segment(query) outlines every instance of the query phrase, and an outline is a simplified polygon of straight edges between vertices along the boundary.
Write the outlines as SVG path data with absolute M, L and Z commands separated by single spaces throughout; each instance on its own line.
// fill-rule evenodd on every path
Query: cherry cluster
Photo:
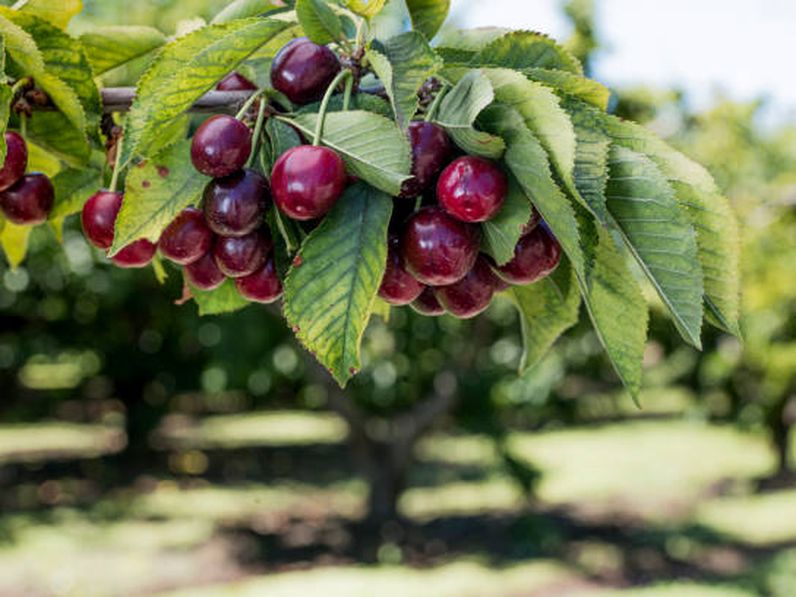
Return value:
M 25 174 L 28 162 L 28 151 L 26 142 L 18 133 L 11 131 L 4 133 L 7 149 L 4 165 L 0 171 L 0 210 L 9 221 L 19 225 L 36 225 L 46 221 L 52 209 L 54 201 L 54 189 L 51 181 L 45 174 L 39 173 Z

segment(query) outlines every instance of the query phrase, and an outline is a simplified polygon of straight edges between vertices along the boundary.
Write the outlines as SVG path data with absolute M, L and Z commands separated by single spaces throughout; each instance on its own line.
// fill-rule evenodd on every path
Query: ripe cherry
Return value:
M 208 291 L 216 289 L 225 281 L 226 277 L 222 271 L 218 268 L 212 251 L 210 251 L 196 261 L 186 266 L 183 271 L 186 279 L 193 286 L 201 290 Z
M 115 222 L 123 201 L 123 193 L 101 190 L 90 197 L 84 205 L 81 216 L 84 233 L 91 244 L 101 249 L 106 250 L 110 248 L 113 242 Z
M 23 225 L 33 225 L 42 223 L 47 220 L 54 202 L 54 189 L 50 180 L 46 175 L 39 173 L 32 173 L 22 177 L 12 186 L 0 194 L 0 208 L 7 219 L 16 224 Z
M 433 123 L 422 121 L 415 121 L 409 125 L 407 133 L 412 148 L 413 164 L 412 170 L 413 178 L 405 182 L 400 195 L 405 198 L 418 196 L 427 190 L 432 184 L 435 178 L 450 160 L 453 154 L 453 146 L 449 137 L 443 128 Z
M 244 167 L 252 148 L 252 134 L 248 126 L 229 115 L 215 115 L 206 120 L 197 130 L 192 141 L 191 156 L 194 167 L 203 174 L 213 177 L 221 177 L 228 176 Z
M 558 242 L 544 225 L 539 225 L 529 233 L 522 237 L 515 248 L 514 259 L 502 266 L 493 266 L 494 270 L 500 278 L 513 285 L 525 285 L 530 284 L 550 274 L 557 266 L 561 257 L 561 248 Z
M 270 237 L 264 231 L 259 230 L 242 237 L 220 237 L 216 240 L 213 251 L 217 266 L 227 277 L 236 278 L 248 276 L 252 274 L 262 267 L 269 253 L 273 247 L 273 243 Z
M 265 263 L 259 270 L 248 276 L 236 279 L 235 283 L 238 290 L 241 295 L 251 301 L 266 304 L 272 303 L 279 299 L 283 293 L 283 289 L 281 281 L 277 273 L 272 251 Z
M 452 285 L 435 288 L 435 295 L 440 304 L 449 312 L 458 318 L 467 319 L 474 317 L 486 310 L 490 304 L 495 291 L 494 280 L 494 275 L 487 260 L 480 255 L 470 272 L 460 281 Z
M 28 157 L 28 152 L 25 140 L 17 133 L 13 131 L 5 132 L 5 139 L 7 148 L 5 160 L 2 169 L 0 169 L 0 191 L 5 191 L 21 179 L 24 174 L 27 167 Z
M 433 289 L 429 287 L 426 287 L 416 300 L 410 304 L 412 309 L 425 316 L 434 317 L 440 316 L 445 314 L 445 310 L 436 297 Z
M 134 268 L 141 268 L 147 266 L 151 261 L 157 249 L 157 245 L 145 239 L 141 239 L 128 245 L 110 259 L 117 267 L 129 269 Z
M 224 236 L 243 236 L 250 233 L 262 224 L 267 202 L 270 196 L 267 180 L 259 173 L 249 168 L 228 177 L 216 179 L 209 182 L 205 189 L 203 201 L 204 213 L 208 226 L 217 234 Z
M 279 209 L 288 216 L 297 220 L 309 220 L 318 218 L 326 214 L 337 201 L 345 188 L 347 177 L 343 161 L 337 153 L 325 147 L 303 145 L 289 149 L 282 154 L 274 165 L 271 180 L 273 199 Z
M 391 236 L 388 241 L 388 252 L 386 270 L 379 291 L 379 296 L 390 304 L 398 306 L 406 305 L 414 301 L 422 293 L 425 286 L 419 282 L 410 274 L 406 271 L 403 257 L 400 248 L 400 239 L 395 236 Z
M 493 217 L 503 205 L 508 189 L 507 176 L 492 162 L 475 156 L 466 156 L 453 161 L 440 175 L 437 186 L 437 197 L 440 204 L 452 215 L 465 222 L 483 222 Z
M 256 84 L 236 71 L 230 73 L 216 85 L 216 89 L 220 91 L 254 91 L 258 89 Z
M 455 219 L 438 207 L 428 207 L 422 209 L 409 218 L 402 236 L 401 247 L 407 270 L 419 281 L 429 286 L 443 286 L 452 284 L 463 278 L 473 266 L 478 255 L 480 239 L 480 232 L 478 228 Z
M 340 63 L 334 52 L 327 47 L 313 43 L 305 37 L 292 40 L 281 49 L 274 58 L 271 69 L 271 79 L 273 87 L 284 94 L 292 102 L 298 104 L 305 104 L 322 99 L 326 90 L 340 70 Z
M 158 243 L 161 254 L 172 262 L 182 265 L 187 265 L 196 261 L 208 252 L 212 244 L 213 234 L 207 225 L 202 211 L 193 207 L 188 207 L 181 212 L 167 227 L 163 232 Z

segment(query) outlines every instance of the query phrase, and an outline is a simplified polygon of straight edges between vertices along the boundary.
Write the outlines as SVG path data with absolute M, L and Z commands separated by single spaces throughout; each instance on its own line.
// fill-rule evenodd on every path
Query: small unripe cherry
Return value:
M 89 198 L 84 205 L 81 214 L 81 220 L 85 237 L 95 247 L 105 250 L 109 249 L 113 243 L 115 222 L 123 202 L 123 193 L 101 190 Z
M 440 175 L 437 185 L 437 198 L 441 206 L 452 215 L 465 222 L 482 222 L 491 219 L 501 208 L 508 191 L 508 178 L 492 161 L 473 156 L 465 156 L 453 161 Z
M 412 309 L 423 315 L 431 317 L 437 317 L 445 314 L 445 310 L 436 297 L 433 288 L 427 286 L 416 300 L 411 303 Z
M 19 134 L 13 131 L 9 131 L 5 133 L 6 148 L 7 147 L 5 160 L 0 171 L 0 192 L 5 191 L 19 181 L 25 173 L 27 167 L 28 157 L 28 152 L 26 142 Z
M 271 188 L 274 202 L 281 211 L 290 218 L 298 220 L 310 220 L 320 218 L 330 210 L 340 197 L 345 187 L 347 180 L 344 162 L 336 152 L 326 147 L 303 145 L 286 150 L 277 160 L 272 171 Z
M 216 289 L 226 280 L 226 276 L 218 267 L 212 252 L 210 251 L 196 261 L 186 266 L 183 271 L 187 281 L 194 287 L 204 291 L 210 291 Z
M 31 173 L 22 177 L 11 187 L 0 193 L 0 209 L 7 219 L 18 225 L 33 225 L 40 224 L 46 221 L 52 209 L 54 201 L 54 189 L 51 181 L 46 175 L 39 173 Z
M 140 239 L 128 245 L 109 259 L 118 267 L 127 269 L 142 268 L 150 264 L 154 256 L 157 249 L 157 245 L 145 239 Z
M 396 236 L 391 236 L 388 241 L 388 254 L 385 272 L 378 293 L 380 297 L 390 304 L 397 306 L 407 305 L 417 299 L 425 286 L 416 280 L 406 269 L 400 247 L 400 239 Z
M 264 265 L 259 270 L 248 276 L 235 279 L 235 283 L 240 295 L 249 300 L 264 304 L 269 304 L 278 300 L 283 295 L 283 288 L 277 272 L 272 250 Z
M 207 225 L 202 211 L 193 207 L 187 207 L 170 224 L 162 233 L 158 244 L 161 254 L 166 258 L 179 265 L 187 265 L 196 261 L 208 252 L 211 247 L 214 235 Z
M 243 123 L 230 115 L 214 115 L 205 121 L 197 130 L 192 140 L 191 151 L 192 164 L 201 173 L 215 178 L 228 176 L 243 168 L 247 161 L 252 149 L 252 131 Z
M 554 271 L 560 261 L 561 255 L 561 246 L 545 225 L 539 225 L 520 239 L 516 247 L 513 259 L 503 266 L 492 266 L 495 273 L 505 281 L 513 285 L 527 285 L 542 279 Z

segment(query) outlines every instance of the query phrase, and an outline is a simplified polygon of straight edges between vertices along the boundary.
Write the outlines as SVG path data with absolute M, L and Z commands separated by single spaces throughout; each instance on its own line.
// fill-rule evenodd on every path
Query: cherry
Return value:
M 270 237 L 261 230 L 242 237 L 220 237 L 216 240 L 213 251 L 217 266 L 227 277 L 236 278 L 248 276 L 254 273 L 263 266 L 269 253 L 273 247 L 273 243 Z
M 193 207 L 188 207 L 181 212 L 167 227 L 163 232 L 158 243 L 161 254 L 172 262 L 182 265 L 187 265 L 196 261 L 208 252 L 212 244 L 213 234 L 206 224 L 203 212 Z
M 145 239 L 141 239 L 128 245 L 110 259 L 117 267 L 129 269 L 130 268 L 141 268 L 147 266 L 151 261 L 157 249 L 157 245 Z
M 318 218 L 326 214 L 338 200 L 345 187 L 347 179 L 344 162 L 336 152 L 325 147 L 303 145 L 289 149 L 282 154 L 274 165 L 271 178 L 272 192 L 274 201 L 279 209 L 288 216 L 297 220 L 309 220 Z
M 490 304 L 495 291 L 495 277 L 487 260 L 480 255 L 470 272 L 460 281 L 452 285 L 435 288 L 435 295 L 440 304 L 449 312 L 458 318 L 467 319 L 474 317 L 486 310 Z
M 558 242 L 544 225 L 539 225 L 529 233 L 522 237 L 515 248 L 515 254 L 513 259 L 503 266 L 493 266 L 494 270 L 500 278 L 513 285 L 527 285 L 547 276 L 557 267 L 561 257 L 561 248 Z
M 183 271 L 186 278 L 191 285 L 201 290 L 208 291 L 216 289 L 224 282 L 226 278 L 223 272 L 218 268 L 212 251 L 209 251 L 198 260 L 186 266 Z
M 222 177 L 227 176 L 243 168 L 249 156 L 252 146 L 252 134 L 249 128 L 245 124 L 229 115 L 215 115 L 206 120 L 197 130 L 192 141 L 191 156 L 194 167 L 203 174 L 213 177 Z
M 236 279 L 235 283 L 238 290 L 241 295 L 248 300 L 260 303 L 267 304 L 273 303 L 281 297 L 283 293 L 283 289 L 282 284 L 278 276 L 272 252 L 267 259 L 264 265 L 256 272 L 248 276 Z
M 28 157 L 28 152 L 25 140 L 16 132 L 10 131 L 5 133 L 5 139 L 7 148 L 5 160 L 0 171 L 0 191 L 5 191 L 21 179 L 24 174 L 27 167 Z
M 439 302 L 435 295 L 434 290 L 427 286 L 414 302 L 411 303 L 412 309 L 425 316 L 434 317 L 440 316 L 445 314 L 445 310 Z
M 400 239 L 395 236 L 391 236 L 388 241 L 388 252 L 386 270 L 379 291 L 379 296 L 390 304 L 398 306 L 406 305 L 417 299 L 425 287 L 406 271 L 400 248 Z
M 247 78 L 236 71 L 230 73 L 216 85 L 216 89 L 220 91 L 254 91 L 258 89 L 257 85 Z
M 411 216 L 407 222 L 402 238 L 402 251 L 407 270 L 419 281 L 430 286 L 443 286 L 452 284 L 463 278 L 473 266 L 478 255 L 480 232 L 478 228 L 455 219 L 438 207 L 426 207 Z
M 91 244 L 101 249 L 106 250 L 110 248 L 113 242 L 115 222 L 122 204 L 123 193 L 101 190 L 90 197 L 84 205 L 81 216 L 84 233 Z
M 466 222 L 483 222 L 493 217 L 501 208 L 508 190 L 507 176 L 491 161 L 472 156 L 465 156 L 453 161 L 440 175 L 437 186 L 437 197 L 440 204 L 455 217 Z
M 243 236 L 250 233 L 261 225 L 266 208 L 266 201 L 271 198 L 267 180 L 259 173 L 249 168 L 228 177 L 216 179 L 209 182 L 204 191 L 203 207 L 207 224 L 214 233 L 224 236 Z
M 273 61 L 271 71 L 271 81 L 274 88 L 284 94 L 292 102 L 298 104 L 305 104 L 322 99 L 326 90 L 340 70 L 340 63 L 334 52 L 327 47 L 313 43 L 305 37 L 301 37 L 291 41 L 278 51 Z
M 51 211 L 54 200 L 54 189 L 50 180 L 46 175 L 39 173 L 32 173 L 22 177 L 12 186 L 0 194 L 0 208 L 7 219 L 16 224 L 23 225 L 33 225 L 45 222 Z
M 416 121 L 409 125 L 407 133 L 412 147 L 413 165 L 412 170 L 413 178 L 405 182 L 400 195 L 405 198 L 418 196 L 427 190 L 431 185 L 436 177 L 450 160 L 453 153 L 453 146 L 449 137 L 443 128 L 430 122 Z

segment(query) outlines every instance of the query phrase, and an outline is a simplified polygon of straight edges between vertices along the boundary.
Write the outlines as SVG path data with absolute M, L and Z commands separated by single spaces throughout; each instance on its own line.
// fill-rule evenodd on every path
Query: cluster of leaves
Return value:
M 501 264 L 509 259 L 534 206 L 561 243 L 566 259 L 550 279 L 506 292 L 520 313 L 525 343 L 524 367 L 533 366 L 561 334 L 576 323 L 582 303 L 619 377 L 634 396 L 639 392 L 648 314 L 646 288 L 656 293 L 684 340 L 699 348 L 703 321 L 737 334 L 739 299 L 737 223 L 708 172 L 642 127 L 607 114 L 609 90 L 584 76 L 580 62 L 551 39 L 539 33 L 496 29 L 455 30 L 436 36 L 449 10 L 446 0 L 406 0 L 414 30 L 398 33 L 386 24 L 404 4 L 382 0 L 297 0 L 294 7 L 263 0 L 236 0 L 207 24 L 167 43 L 159 32 L 134 27 L 115 27 L 88 33 L 76 41 L 39 16 L 3 9 L 0 17 L 12 74 L 32 76 L 50 96 L 58 111 L 35 114 L 27 127 L 31 140 L 70 166 L 57 176 L 56 221 L 79 209 L 82 201 L 98 184 L 103 172 L 91 167 L 100 107 L 95 77 L 151 52 L 152 62 L 138 83 L 135 101 L 126 119 L 121 165 L 139 164 L 127 175 L 125 201 L 117 223 L 115 249 L 139 238 L 157 239 L 165 226 L 186 206 L 197 203 L 205 182 L 192 168 L 186 145 L 190 106 L 233 69 L 249 69 L 264 83 L 271 58 L 289 39 L 301 35 L 361 59 L 366 83 L 380 83 L 389 102 L 358 92 L 346 111 L 340 101 L 333 102 L 319 141 L 340 153 L 350 173 L 363 181 L 351 187 L 320 226 L 307 235 L 270 214 L 285 279 L 285 316 L 300 340 L 343 385 L 359 370 L 361 337 L 374 313 L 386 314 L 376 295 L 386 262 L 387 230 L 396 196 L 411 172 L 411 153 L 404 129 L 423 108 L 417 94 L 431 76 L 442 82 L 446 92 L 433 118 L 464 152 L 498 160 L 511 177 L 512 193 L 498 217 L 483 225 L 485 251 Z M 300 141 L 293 128 L 310 137 L 317 125 L 318 105 L 296 109 L 281 97 L 284 112 L 264 126 L 260 163 L 266 176 L 274 159 Z M 226 288 L 195 296 L 202 312 L 215 313 L 239 308 L 245 304 Z

